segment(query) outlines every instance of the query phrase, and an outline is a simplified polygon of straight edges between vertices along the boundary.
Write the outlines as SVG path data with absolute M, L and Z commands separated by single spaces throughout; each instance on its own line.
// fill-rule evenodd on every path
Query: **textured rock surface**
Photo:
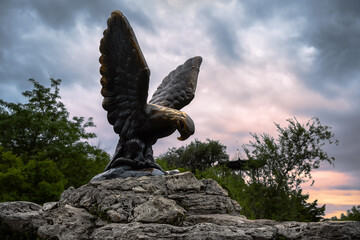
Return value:
M 285 222 L 281 223 L 269 220 L 248 220 L 239 214 L 240 206 L 228 197 L 226 192 L 214 181 L 210 180 L 198 181 L 191 173 L 173 175 L 155 176 L 147 176 L 135 178 L 115 179 L 89 183 L 77 189 L 70 188 L 63 193 L 59 202 L 47 203 L 42 206 L 27 202 L 0 203 L 0 221 L 1 225 L 0 234 L 4 233 L 8 238 L 28 233 L 25 239 L 97 239 L 101 240 L 114 239 L 255 239 L 360 239 L 360 222 L 333 222 L 311 223 Z
M 164 175 L 164 172 L 163 172 L 158 169 L 154 168 L 142 169 L 138 170 L 140 169 L 133 170 L 130 166 L 124 165 L 123 166 L 119 166 L 115 168 L 112 168 L 99 174 L 98 174 L 91 179 L 91 181 L 100 181 L 118 178 L 137 177 L 145 176 L 149 176 Z
M 24 202 L 18 201 L 20 202 L 10 202 L 0 203 L 0 223 L 1 229 L 6 226 L 11 229 L 13 229 L 20 233 L 30 234 L 37 231 L 38 228 L 45 223 L 41 215 L 42 210 L 41 206 L 34 203 L 28 202 Z M 1 235 L 5 234 L 0 234 Z

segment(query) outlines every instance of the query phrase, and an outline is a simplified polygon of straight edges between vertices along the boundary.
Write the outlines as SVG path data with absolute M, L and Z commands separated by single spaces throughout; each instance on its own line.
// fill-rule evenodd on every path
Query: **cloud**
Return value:
M 94 1 L 72 1 L 47 2 L 37 1 L 4 1 L 1 14 L 0 19 L 0 58 L 1 62 L 0 69 L 0 78 L 2 82 L 10 82 L 19 89 L 25 89 L 30 86 L 27 81 L 28 78 L 34 78 L 44 84 L 50 76 L 63 78 L 63 85 L 81 82 L 83 87 L 87 88 L 89 81 L 99 76 L 98 71 L 99 65 L 97 60 L 99 56 L 98 47 L 107 19 L 112 11 L 118 8 L 123 10 L 134 25 L 138 26 L 150 32 L 154 30 L 151 19 L 145 11 L 140 13 L 136 4 L 128 4 L 128 1 L 108 1 L 104 2 Z M 2 88 L 0 92 L 2 96 L 7 95 L 6 89 Z M 11 96 L 7 96 L 14 100 L 20 100 Z
M 339 218 L 341 217 L 341 214 L 345 214 L 346 216 L 346 211 L 351 209 L 354 205 L 342 205 L 326 204 L 326 212 L 327 212 L 325 216 L 323 217 L 327 218 L 330 218 L 335 216 Z
M 139 8 L 140 4 L 129 0 L 123 1 L 116 1 L 112 0 L 104 2 L 100 2 L 95 0 L 79 1 L 74 2 L 69 0 L 57 2 L 46 2 L 39 0 L 32 1 L 24 1 L 25 8 L 33 10 L 35 15 L 37 15 L 40 21 L 45 25 L 52 29 L 66 31 L 74 27 L 74 23 L 82 19 L 86 21 L 90 25 L 105 25 L 104 16 L 110 16 L 110 13 L 114 10 L 120 9 L 133 23 L 148 29 L 153 29 L 150 16 L 145 12 L 143 8 Z
M 228 64 L 230 64 L 235 61 L 241 61 L 242 49 L 241 44 L 238 40 L 237 35 L 239 22 L 237 22 L 239 14 L 234 13 L 239 9 L 236 6 L 238 5 L 237 1 L 228 1 L 225 3 L 217 2 L 215 6 L 211 6 L 204 8 L 200 11 L 200 16 L 199 20 L 204 23 L 204 26 L 206 30 L 205 36 L 209 36 L 211 40 L 211 44 L 216 51 L 217 57 Z
M 318 52 L 318 56 L 316 59 L 316 65 L 312 74 L 314 82 L 327 83 L 332 83 L 338 86 L 345 85 L 350 82 L 360 77 L 358 67 L 360 63 L 360 44 L 357 40 L 360 36 L 360 20 L 358 13 L 360 10 L 360 3 L 357 1 L 350 1 L 346 4 L 340 1 L 335 1 L 331 3 L 323 1 L 318 1 L 312 6 L 307 6 L 308 21 L 304 33 L 304 40 L 316 48 Z
M 53 2 L 16 0 L 4 0 L 0 9 L 0 98 L 9 101 L 24 101 L 19 93 L 32 87 L 26 79 L 33 78 L 48 86 L 48 77 L 63 78 L 61 89 L 62 99 L 72 115 L 89 117 L 93 116 L 98 127 L 94 129 L 102 145 L 112 154 L 118 139 L 105 117 L 106 113 L 101 107 L 99 63 L 99 43 L 108 18 L 113 10 L 120 9 L 130 21 L 151 71 L 149 97 L 167 74 L 190 57 L 198 55 L 203 57 L 196 96 L 192 103 L 184 109 L 196 123 L 196 134 L 186 142 L 178 142 L 175 135 L 159 140 L 154 147 L 155 155 L 162 153 L 169 147 L 185 145 L 195 138 L 202 140 L 209 138 L 220 141 L 228 147 L 228 152 L 231 156 L 238 146 L 249 141 L 251 137 L 248 132 L 277 134 L 273 121 L 285 125 L 286 119 L 295 116 L 304 123 L 313 116 L 318 116 L 323 124 L 332 126 L 336 137 L 340 140 L 339 146 L 325 147 L 329 154 L 336 157 L 336 171 L 346 173 L 341 179 L 351 176 L 351 181 L 341 181 L 331 190 L 357 190 L 351 182 L 358 183 L 360 171 L 359 126 L 360 118 L 359 71 L 360 55 L 359 49 L 360 25 L 358 1 L 308 1 L 210 1 L 202 0 L 146 1 L 116 0 L 104 1 L 63 1 Z M 325 165 L 325 171 L 335 171 Z
M 309 191 L 310 195 L 308 202 L 312 202 L 316 199 L 319 199 L 318 203 L 321 205 L 322 204 L 345 205 L 352 205 L 350 206 L 358 205 L 360 201 L 360 191 L 352 190 L 323 190 L 321 191 Z
M 338 190 L 351 190 L 360 191 L 360 181 L 355 174 L 353 174 L 342 172 L 335 168 L 330 169 L 332 170 L 315 170 L 312 172 L 313 180 L 315 180 L 314 186 L 310 187 L 309 188 L 308 184 L 304 184 L 304 188 L 306 189 L 321 190 L 327 188 L 325 189 Z
M 243 3 L 244 13 L 247 17 L 249 26 L 255 26 L 257 25 L 270 27 L 269 29 L 281 30 L 284 24 L 294 25 L 285 36 L 291 41 L 278 43 L 278 47 L 283 49 L 288 54 L 288 58 L 291 62 L 294 56 L 296 60 L 296 51 L 301 50 L 305 50 L 305 58 L 307 54 L 311 63 L 310 67 L 304 67 L 304 62 L 295 61 L 291 69 L 295 73 L 311 88 L 315 88 L 324 95 L 329 98 L 338 97 L 338 88 L 347 88 L 360 77 L 358 69 L 360 62 L 360 44 L 357 40 L 360 36 L 360 19 L 358 15 L 360 8 L 360 3 L 357 1 L 349 1 L 345 4 L 341 1 L 318 1 L 314 2 L 304 1 L 272 1 L 269 3 L 266 1 L 249 1 Z M 276 22 L 277 20 L 280 25 L 271 26 L 270 22 Z
M 308 202 L 312 202 L 317 199 L 320 206 L 326 203 L 326 213 L 325 217 L 330 218 L 334 216 L 340 217 L 341 213 L 344 213 L 353 206 L 359 205 L 360 201 L 360 180 L 358 177 L 358 173 L 351 174 L 351 173 L 340 172 L 337 168 L 329 170 L 317 170 L 313 171 L 312 175 L 315 182 L 313 186 L 310 186 L 308 182 L 302 185 L 303 191 L 305 194 L 309 194 L 309 198 Z

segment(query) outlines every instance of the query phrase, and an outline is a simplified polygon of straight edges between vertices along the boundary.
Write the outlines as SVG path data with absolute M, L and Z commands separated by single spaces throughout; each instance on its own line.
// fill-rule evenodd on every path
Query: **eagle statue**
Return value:
M 166 76 L 153 95 L 151 100 L 147 102 L 150 72 L 131 26 L 125 16 L 119 11 L 113 11 L 107 22 L 107 28 L 104 32 L 100 44 L 101 56 L 99 60 L 101 65 L 100 69 L 103 101 L 102 106 L 107 112 L 107 118 L 114 130 L 120 137 L 113 157 L 104 171 L 125 166 L 132 170 L 147 169 L 157 169 L 163 172 L 161 168 L 154 160 L 152 146 L 159 139 L 170 135 L 177 130 L 180 134 L 179 140 L 185 140 L 194 133 L 195 129 L 194 123 L 190 116 L 179 110 L 190 103 L 194 97 L 199 69 L 202 59 L 198 56 L 189 59 Z

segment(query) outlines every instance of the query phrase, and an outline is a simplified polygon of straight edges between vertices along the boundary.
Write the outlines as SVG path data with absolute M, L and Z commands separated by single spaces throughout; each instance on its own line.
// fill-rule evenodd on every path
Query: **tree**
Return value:
M 49 160 L 40 160 L 40 161 L 33 159 L 26 164 L 18 157 L 9 152 L 4 151 L 2 147 L 0 147 L 0 185 L 2 190 L 0 193 L 0 202 L 5 201 L 16 201 L 14 200 L 32 201 L 37 203 L 41 203 L 49 201 L 57 201 L 59 196 L 64 189 L 66 181 L 63 175 L 54 162 Z
M 157 159 L 157 163 L 164 164 L 166 169 L 171 168 L 181 168 L 192 171 L 194 174 L 197 170 L 202 171 L 212 166 L 217 162 L 222 161 L 227 161 L 229 157 L 226 152 L 226 147 L 218 142 L 213 140 L 207 139 L 205 143 L 198 140 L 192 141 L 189 145 L 178 148 L 173 148 L 169 149 L 166 153 L 162 155 Z
M 61 80 L 50 79 L 51 83 L 51 88 L 45 87 L 31 78 L 30 81 L 34 86 L 33 90 L 23 92 L 23 95 L 29 100 L 25 103 L 13 103 L 0 100 L 0 145 L 6 153 L 14 155 L 24 166 L 12 167 L 3 167 L 0 172 L 5 173 L 21 169 L 27 174 L 24 179 L 32 182 L 34 188 L 32 192 L 35 194 L 36 187 L 40 187 L 44 193 L 47 191 L 50 195 L 51 190 L 58 189 L 57 192 L 62 191 L 60 186 L 50 185 L 48 183 L 56 181 L 49 176 L 53 174 L 66 187 L 72 186 L 77 187 L 89 181 L 91 177 L 103 170 L 109 160 L 109 155 L 102 150 L 89 144 L 87 140 L 95 138 L 95 134 L 87 131 L 87 128 L 96 126 L 90 117 L 87 121 L 82 117 L 74 117 L 69 120 L 69 113 L 62 102 L 60 101 L 59 88 Z M 29 200 L 36 199 L 37 202 L 45 201 L 46 197 L 38 197 L 29 193 Z M 48 171 L 49 175 L 43 173 Z M 60 175 L 63 175 L 63 182 Z M 1 161 L 0 166 L 4 165 Z
M 287 119 L 288 127 L 284 128 L 275 123 L 279 134 L 277 140 L 267 134 L 251 134 L 255 140 L 246 145 L 242 146 L 250 163 L 258 161 L 264 163 L 262 168 L 248 168 L 247 175 L 247 188 L 245 189 L 249 194 L 249 199 L 243 204 L 243 208 L 249 210 L 253 218 L 270 218 L 278 220 L 318 220 L 319 216 L 324 215 L 325 206 L 318 208 L 316 201 L 310 204 L 306 203 L 308 195 L 302 195 L 301 184 L 312 179 L 311 172 L 314 169 L 318 169 L 323 161 L 333 164 L 335 159 L 327 154 L 323 148 L 326 143 L 331 144 L 338 143 L 333 134 L 330 127 L 322 125 L 317 117 L 310 120 L 304 125 L 300 124 L 295 117 L 294 119 Z M 301 219 L 305 212 L 310 216 L 306 219 Z
M 267 186 L 276 186 L 277 189 L 282 189 L 286 190 L 293 189 L 300 189 L 302 183 L 312 180 L 311 171 L 320 167 L 320 163 L 324 161 L 333 164 L 335 159 L 331 157 L 324 151 L 323 147 L 326 143 L 333 144 L 338 144 L 338 140 L 335 139 L 330 126 L 322 126 L 318 118 L 314 118 L 308 121 L 305 126 L 301 124 L 295 118 L 286 120 L 289 124 L 287 128 L 283 128 L 278 124 L 275 123 L 279 135 L 276 140 L 268 134 L 262 134 L 260 137 L 256 134 L 252 134 L 255 141 L 243 146 L 243 148 L 249 161 L 265 161 L 265 166 L 261 168 L 249 169 L 250 182 L 256 182 L 265 184 Z

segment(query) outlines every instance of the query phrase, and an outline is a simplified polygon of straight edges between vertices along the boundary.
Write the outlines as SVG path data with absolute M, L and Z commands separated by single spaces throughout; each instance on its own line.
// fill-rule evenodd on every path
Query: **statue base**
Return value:
M 154 168 L 138 169 L 133 169 L 131 166 L 125 165 L 114 168 L 112 168 L 99 174 L 98 174 L 91 179 L 91 182 L 95 181 L 110 180 L 108 179 L 121 178 L 134 177 L 149 176 L 164 175 L 165 173 L 158 169 Z
M 136 177 L 147 176 L 168 175 L 172 175 L 180 172 L 177 170 L 168 171 L 164 172 L 156 168 L 135 169 L 130 166 L 126 165 L 122 165 L 115 168 L 112 168 L 101 173 L 93 177 L 90 182 L 107 180 L 112 179 L 119 178 Z

